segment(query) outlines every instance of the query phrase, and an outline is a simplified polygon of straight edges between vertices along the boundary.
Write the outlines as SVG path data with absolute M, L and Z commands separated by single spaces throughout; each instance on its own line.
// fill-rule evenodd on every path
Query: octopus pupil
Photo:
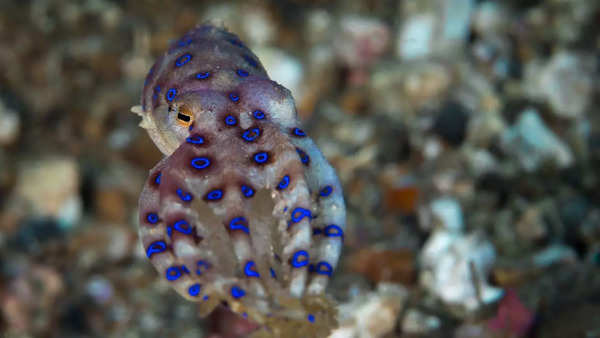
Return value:
M 178 119 L 183 120 L 181 121 L 189 122 L 191 120 L 190 116 L 180 113 L 178 113 Z

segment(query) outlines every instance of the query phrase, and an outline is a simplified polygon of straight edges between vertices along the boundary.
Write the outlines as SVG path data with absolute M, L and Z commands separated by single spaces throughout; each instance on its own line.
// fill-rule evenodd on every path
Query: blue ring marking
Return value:
M 194 122 L 192 122 L 189 127 L 188 130 L 191 131 L 192 131 L 194 126 Z
M 188 235 L 192 233 L 192 228 L 189 223 L 185 220 L 182 219 L 175 222 L 173 225 L 174 230 L 175 230 L 184 234 Z
M 152 243 L 148 246 L 147 251 L 146 249 L 147 258 L 151 258 L 152 255 L 164 252 L 167 248 L 167 243 L 161 240 L 160 240 Z
M 319 195 L 323 197 L 327 197 L 328 196 L 332 193 L 333 189 L 332 186 L 328 185 L 327 185 L 320 190 Z
M 312 217 L 311 212 L 310 210 L 299 207 L 297 207 L 292 211 L 291 216 L 291 222 L 293 223 L 297 223 L 301 221 L 304 217 L 308 217 L 310 220 Z
M 210 75 L 210 71 L 209 73 L 208 71 L 203 73 L 201 72 L 197 73 L 195 76 L 195 78 L 200 80 L 207 79 Z
M 205 141 L 203 137 L 199 135 L 192 135 L 194 136 L 187 137 L 186 140 L 187 143 L 199 145 L 202 144 L 204 144 Z
M 249 186 L 245 185 L 242 185 L 241 188 L 242 194 L 246 197 L 248 198 L 253 196 L 255 193 L 254 189 Z
M 210 264 L 202 260 L 199 260 L 197 263 L 197 269 L 196 271 L 197 275 L 202 275 L 203 271 L 205 271 L 209 269 L 210 268 Z M 202 269 L 204 266 L 204 270 Z
M 316 267 L 316 273 L 329 276 L 331 275 L 333 271 L 333 267 L 328 263 L 324 261 L 322 261 L 318 263 Z
M 309 322 L 313 323 L 315 320 L 315 318 L 313 314 L 308 314 L 307 318 Z
M 184 265 L 182 265 L 181 268 L 184 273 L 189 274 L 190 274 L 190 272 L 188 268 Z
M 159 220 L 158 214 L 151 212 L 146 215 L 146 220 L 151 224 L 156 224 Z
M 258 120 L 261 120 L 265 118 L 265 113 L 261 110 L 255 110 L 253 113 L 254 118 Z
M 210 201 L 214 201 L 222 199 L 223 195 L 223 190 L 219 189 L 213 189 L 207 193 L 205 198 Z
M 206 294 L 203 298 L 203 301 L 207 301 L 209 298 L 208 294 L 207 296 Z
M 249 74 L 246 70 L 242 69 L 237 69 L 236 73 L 237 73 L 238 76 L 243 77 L 247 77 Z
M 241 288 L 237 286 L 233 286 L 230 292 L 233 298 L 238 299 L 244 296 L 245 296 L 246 292 Z
M 155 177 L 154 179 L 154 183 L 157 185 L 160 185 L 161 181 L 162 172 L 158 172 Z
M 253 58 L 248 55 L 244 54 L 243 57 L 246 62 L 253 67 L 257 68 L 258 66 L 258 65 L 257 61 L 253 59 Z
M 290 180 L 289 175 L 285 175 L 281 180 L 277 186 L 277 189 L 280 190 L 287 188 L 289 186 Z
M 256 127 L 247 130 L 242 134 L 242 138 L 246 141 L 251 142 L 257 139 L 260 135 L 260 129 Z
M 230 115 L 227 115 L 225 118 L 225 124 L 227 124 L 229 126 L 233 126 L 237 125 L 237 120 L 234 116 Z
M 172 266 L 167 269 L 165 274 L 167 279 L 170 281 L 174 281 L 178 279 L 182 276 L 182 272 L 179 266 Z
M 310 159 L 308 155 L 307 155 L 305 151 L 299 148 L 296 148 L 296 150 L 298 154 L 300 157 L 301 161 L 304 165 L 308 165 L 310 163 Z
M 165 96 L 165 97 L 168 102 L 172 102 L 175 97 L 176 97 L 177 93 L 177 89 L 175 88 L 170 88 L 167 92 Z
M 296 136 L 301 137 L 305 137 L 306 135 L 306 133 L 301 129 L 297 127 L 295 127 L 294 129 L 293 127 L 292 133 Z
M 274 270 L 272 269 L 274 268 L 270 268 L 270 273 L 272 278 L 276 279 L 277 278 Z
M 235 217 L 230 221 L 229 225 L 229 229 L 232 231 L 237 230 L 241 230 L 248 234 L 249 234 L 249 229 L 247 225 L 247 221 L 246 218 L 242 217 Z
M 193 195 L 190 193 L 185 192 L 181 189 L 179 187 L 176 191 L 177 195 L 179 196 L 182 201 L 187 202 L 191 201 L 193 199 Z
M 308 252 L 304 250 L 300 250 L 295 253 L 292 258 L 291 263 L 294 268 L 299 268 L 305 266 L 309 264 L 309 256 Z M 300 256 L 304 257 L 304 260 L 301 261 L 299 260 Z
M 172 236 L 172 228 L 171 226 L 167 226 L 166 231 L 169 238 L 173 237 Z
M 245 275 L 248 277 L 260 277 L 260 274 L 256 271 L 252 269 L 255 265 L 255 262 L 253 261 L 249 261 L 245 264 L 244 271 Z
M 323 230 L 324 235 L 328 237 L 343 237 L 344 233 L 343 234 L 343 229 L 337 225 L 333 224 L 326 226 Z
M 191 163 L 192 167 L 193 167 L 200 170 L 209 167 L 211 164 L 211 162 L 209 158 L 205 157 L 196 157 L 191 160 Z
M 258 164 L 263 164 L 267 162 L 269 158 L 269 156 L 267 152 L 262 151 L 254 154 L 253 157 L 254 161 Z
M 201 285 L 198 283 L 191 285 L 188 289 L 188 294 L 191 296 L 195 297 L 199 295 L 201 290 Z
M 240 99 L 239 95 L 238 95 L 234 93 L 231 93 L 227 96 L 229 96 L 230 100 L 234 102 L 238 102 Z
M 190 61 L 192 57 L 192 55 L 188 53 L 185 54 L 177 58 L 175 64 L 176 67 L 180 67 L 184 65 Z

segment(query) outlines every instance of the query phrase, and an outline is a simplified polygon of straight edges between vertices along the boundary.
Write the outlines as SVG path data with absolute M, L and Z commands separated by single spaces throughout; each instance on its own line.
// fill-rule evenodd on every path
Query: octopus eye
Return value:
M 177 121 L 180 125 L 184 127 L 188 127 L 192 124 L 193 120 L 193 116 L 192 112 L 189 108 L 185 106 L 181 106 L 176 112 L 177 112 L 177 116 L 176 117 Z

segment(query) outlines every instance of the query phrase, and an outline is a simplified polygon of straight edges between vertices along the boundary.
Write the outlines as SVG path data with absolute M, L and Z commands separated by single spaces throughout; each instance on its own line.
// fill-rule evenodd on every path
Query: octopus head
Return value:
M 195 121 L 198 121 L 203 114 L 207 114 L 205 110 L 193 100 L 186 100 L 182 98 L 171 103 L 161 105 L 151 110 L 143 110 L 141 106 L 135 106 L 131 108 L 131 111 L 141 116 L 143 121 L 139 125 L 146 129 L 153 141 L 163 154 L 168 156 L 183 143 L 189 135 Z

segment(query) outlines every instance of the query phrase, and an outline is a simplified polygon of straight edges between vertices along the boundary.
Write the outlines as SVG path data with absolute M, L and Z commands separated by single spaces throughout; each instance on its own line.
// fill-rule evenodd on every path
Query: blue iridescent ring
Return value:
M 237 69 L 236 73 L 237 73 L 238 76 L 243 77 L 247 77 L 249 74 L 246 70 L 242 69 Z
M 182 272 L 179 266 L 172 266 L 167 269 L 165 274 L 167 279 L 170 281 L 174 281 L 178 279 L 182 276 Z
M 159 218 L 157 214 L 152 212 L 146 215 L 146 220 L 151 224 L 156 224 L 158 222 Z
M 248 198 L 253 196 L 255 193 L 254 189 L 247 185 L 242 185 L 241 188 L 242 194 L 245 195 L 243 196 Z
M 249 229 L 247 225 L 248 224 L 247 220 L 243 217 L 235 217 L 230 221 L 229 225 L 229 229 L 232 231 L 237 230 L 241 230 L 248 234 L 249 234 Z
M 179 187 L 176 191 L 177 195 L 179 196 L 182 201 L 187 202 L 191 201 L 193 199 L 193 195 L 191 193 L 185 192 L 181 189 Z
M 237 103 L 240 99 L 239 95 L 238 95 L 234 93 L 231 93 L 227 96 L 229 96 L 230 100 Z
M 328 185 L 327 185 L 320 190 L 319 195 L 323 197 L 327 197 L 328 196 L 332 193 L 333 189 L 332 186 Z
M 308 217 L 310 220 L 312 217 L 311 212 L 310 210 L 299 207 L 297 207 L 292 211 L 291 216 L 291 223 L 297 223 L 301 221 L 304 217 Z
M 175 230 L 181 233 L 188 235 L 192 233 L 192 228 L 189 223 L 185 220 L 182 219 L 175 222 L 173 225 L 174 230 Z
M 186 138 L 186 142 L 191 144 L 200 145 L 205 143 L 205 141 L 203 137 L 199 135 L 194 135 Z
M 261 120 L 265 118 L 265 113 L 263 111 L 259 110 L 255 110 L 253 113 L 254 118 L 258 120 Z
M 277 189 L 280 190 L 284 189 L 288 187 L 290 182 L 290 179 L 289 175 L 285 175 L 281 180 L 277 186 Z
M 320 261 L 316 266 L 315 270 L 317 274 L 320 274 L 329 276 L 331 275 L 333 271 L 333 267 L 328 263 L 324 261 Z
M 230 126 L 234 126 L 237 125 L 237 120 L 234 116 L 230 115 L 227 115 L 224 120 L 226 125 Z
M 305 151 L 299 148 L 296 148 L 296 150 L 300 158 L 302 163 L 305 165 L 309 165 L 310 161 L 310 159 L 308 155 L 307 155 Z
M 233 286 L 230 291 L 231 294 L 233 298 L 238 299 L 244 296 L 245 296 L 246 292 L 241 288 L 237 286 Z
M 344 233 L 343 234 L 343 229 L 337 225 L 333 224 L 329 224 L 331 225 L 326 226 L 323 230 L 324 235 L 328 237 L 343 237 Z
M 191 296 L 195 297 L 199 295 L 201 290 L 201 285 L 198 283 L 191 285 L 188 289 L 188 294 Z
M 200 72 L 195 75 L 196 79 L 197 79 L 201 80 L 206 79 L 210 76 L 210 72 L 206 71 L 208 72 Z
M 245 264 L 244 271 L 245 275 L 248 277 L 260 277 L 260 274 L 255 270 L 252 268 L 255 266 L 255 262 L 253 261 L 249 261 Z
M 213 189 L 207 193 L 205 198 L 210 201 L 216 201 L 222 199 L 223 195 L 223 190 L 221 189 Z
M 175 64 L 176 67 L 180 67 L 184 65 L 190 61 L 192 57 L 192 55 L 188 53 L 181 56 L 176 59 Z
M 209 158 L 205 157 L 196 157 L 191 160 L 191 165 L 196 169 L 200 169 L 198 170 L 205 169 L 211 165 L 211 162 Z
M 260 135 L 260 129 L 257 127 L 253 127 L 255 128 L 251 128 L 243 132 L 242 137 L 245 141 L 250 142 L 251 142 L 257 139 Z
M 305 266 L 309 264 L 309 256 L 308 252 L 304 250 L 300 250 L 295 253 L 292 258 L 291 263 L 294 268 L 299 268 Z
M 305 137 L 306 135 L 306 133 L 301 129 L 296 127 L 292 129 L 293 136 L 294 135 L 300 137 Z
M 262 164 L 266 163 L 269 159 L 269 156 L 267 152 L 262 151 L 254 154 L 253 157 L 254 161 L 258 164 Z
M 167 248 L 167 243 L 161 240 L 160 240 L 154 242 L 149 245 L 146 251 L 147 257 L 151 259 L 152 255 L 164 252 Z
M 177 94 L 177 89 L 175 88 L 169 88 L 167 92 L 165 96 L 165 97 L 168 102 L 172 102 L 176 96 Z

